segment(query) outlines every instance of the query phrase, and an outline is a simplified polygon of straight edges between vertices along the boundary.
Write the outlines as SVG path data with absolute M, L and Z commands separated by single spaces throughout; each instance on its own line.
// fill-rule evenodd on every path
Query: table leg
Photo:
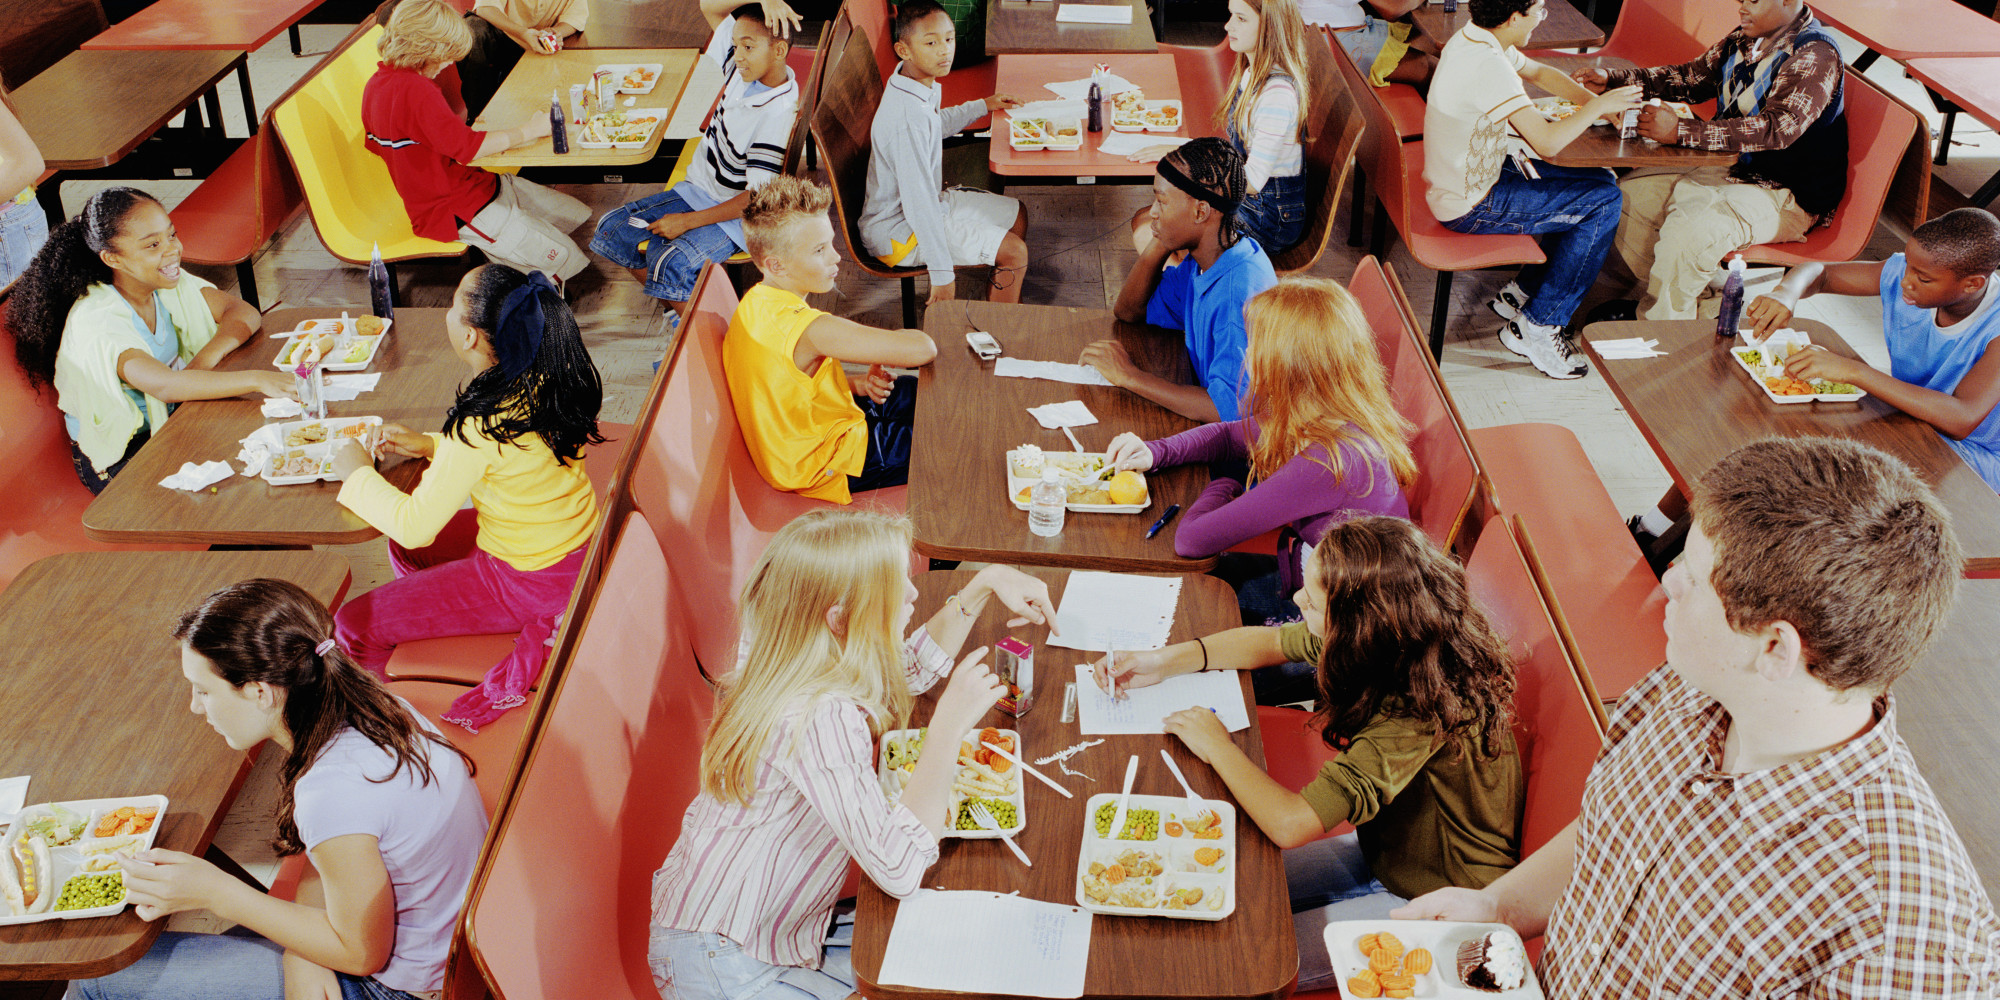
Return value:
M 212 139 L 220 140 L 226 136 L 221 117 L 219 94 L 217 88 L 211 86 L 204 94 L 202 99 L 209 125 L 207 129 Z
M 1933 162 L 1936 165 L 1946 165 L 1956 115 L 1963 109 L 1950 99 L 1933 88 L 1926 86 L 1926 90 L 1936 107 L 1945 115 L 1939 137 L 1937 149 Z
M 268 887 L 245 869 L 215 844 L 211 843 L 204 852 L 204 858 L 226 873 L 250 886 L 261 893 L 267 891 Z
M 288 30 L 290 46 L 292 54 L 296 56 L 302 55 L 302 48 L 300 30 L 295 22 Z
M 1994 175 L 1971 196 L 1971 201 L 1974 206 L 1984 206 L 1994 201 L 1995 197 L 2000 197 L 2000 171 L 1996 171 Z
M 247 57 L 238 63 L 236 70 L 249 135 L 254 137 L 258 130 L 258 116 L 250 76 L 247 72 Z

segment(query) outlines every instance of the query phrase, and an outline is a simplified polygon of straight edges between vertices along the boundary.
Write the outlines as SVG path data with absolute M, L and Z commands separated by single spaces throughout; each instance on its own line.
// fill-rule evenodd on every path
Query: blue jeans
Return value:
M 714 933 L 651 928 L 648 955 L 655 986 L 665 1000 L 844 1000 L 853 993 L 854 974 L 851 966 L 852 914 L 840 915 L 830 929 L 820 970 L 770 965 L 744 953 L 734 941 Z
M 1306 210 L 1304 175 L 1298 174 L 1283 177 L 1271 176 L 1256 195 L 1247 197 L 1241 202 L 1235 216 L 1237 228 L 1255 238 L 1268 254 L 1274 254 L 1298 244 L 1303 237 Z
M 857 397 L 856 402 L 866 417 L 868 444 L 863 470 L 859 476 L 849 476 L 850 493 L 857 493 L 904 485 L 908 482 L 917 380 L 913 375 L 896 377 L 889 397 L 879 405 L 864 397 Z
M 1565 327 L 1607 257 L 1621 215 L 1622 197 L 1612 172 L 1601 168 L 1570 168 L 1536 160 L 1537 180 L 1525 178 L 1510 159 L 1485 197 L 1471 212 L 1442 224 L 1453 231 L 1470 234 L 1540 234 L 1547 264 L 1523 267 L 1517 280 L 1530 299 L 1526 313 L 1529 320 L 1545 326 Z
M 47 217 L 39 202 L 31 198 L 24 204 L 10 201 L 0 202 L 0 288 L 4 288 L 23 272 L 49 236 Z
M 164 932 L 147 953 L 131 966 L 101 978 L 71 983 L 72 994 L 90 1000 L 281 1000 L 284 994 L 282 945 L 240 930 L 225 934 Z M 344 1000 L 408 1000 L 410 994 L 386 986 L 370 978 L 336 973 Z
M 1386 919 L 1389 912 L 1408 901 L 1388 891 L 1370 872 L 1363 857 L 1356 834 L 1352 833 L 1326 838 L 1283 852 L 1299 954 L 1298 991 L 1333 987 L 1336 983 L 1325 941 L 1324 927 L 1335 921 Z
M 588 248 L 624 268 L 647 271 L 643 290 L 652 297 L 678 302 L 688 301 L 704 264 L 725 261 L 740 250 L 726 230 L 718 223 L 689 230 L 673 240 L 665 240 L 644 229 L 631 226 L 626 220 L 634 217 L 651 222 L 669 214 L 685 214 L 695 210 L 680 196 L 670 189 L 608 211 L 600 221 Z

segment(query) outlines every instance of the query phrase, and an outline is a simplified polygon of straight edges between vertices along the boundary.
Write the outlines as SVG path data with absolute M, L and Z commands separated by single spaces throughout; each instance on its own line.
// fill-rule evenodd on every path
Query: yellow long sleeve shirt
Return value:
M 465 424 L 467 442 L 445 434 L 429 433 L 436 449 L 429 466 L 413 493 L 405 494 L 369 467 L 357 471 L 341 486 L 338 501 L 406 549 L 427 546 L 470 497 L 477 513 L 479 548 L 523 572 L 545 569 L 587 542 L 599 519 L 597 501 L 581 461 L 562 465 L 538 435 L 528 434 L 504 445 L 480 433 L 473 422 Z

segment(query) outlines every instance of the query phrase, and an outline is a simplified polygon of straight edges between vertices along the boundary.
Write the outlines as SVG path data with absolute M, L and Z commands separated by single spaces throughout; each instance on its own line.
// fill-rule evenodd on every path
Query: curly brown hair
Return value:
M 1343 751 L 1375 715 L 1384 712 L 1434 725 L 1438 742 L 1456 756 L 1470 744 L 1485 760 L 1499 757 L 1511 719 L 1516 677 L 1507 646 L 1470 595 L 1463 567 L 1435 546 L 1415 524 L 1401 518 L 1372 516 L 1353 519 L 1329 530 L 1314 550 L 1313 571 L 1326 588 L 1326 640 L 1318 667 L 1319 705 L 1314 721 L 1328 746 Z

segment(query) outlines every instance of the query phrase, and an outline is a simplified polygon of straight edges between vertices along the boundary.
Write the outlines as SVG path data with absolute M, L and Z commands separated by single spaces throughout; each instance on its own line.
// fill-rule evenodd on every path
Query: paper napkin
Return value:
M 1097 418 L 1091 413 L 1083 402 L 1073 400 L 1065 402 L 1049 404 L 1028 408 L 1028 412 L 1046 429 L 1053 429 L 1088 426 L 1097 423 Z
M 1107 132 L 1100 144 L 1099 149 L 1103 154 L 1128 156 L 1150 146 L 1178 146 L 1189 141 L 1186 137 L 1169 136 L 1152 133 Z
M 1133 16 L 1133 7 L 1124 4 L 1110 5 L 1077 3 L 1077 4 L 1059 4 L 1056 18 L 1057 22 L 1107 24 L 1131 24 Z
M 1618 340 L 1591 340 L 1591 346 L 1602 359 L 1609 360 L 1623 360 L 1665 356 L 1665 352 L 1654 350 L 1660 342 L 1656 339 L 1631 338 Z
M 170 488 L 189 491 L 197 491 L 230 477 L 234 471 L 226 461 L 210 461 L 198 465 L 192 462 L 185 462 L 177 472 L 160 481 L 160 485 Z
M 1060 97 L 1070 101 L 1087 101 L 1091 79 L 1087 77 L 1082 79 L 1044 84 L 1046 88 Z M 1099 78 L 1101 96 L 1107 98 L 1119 93 L 1140 88 L 1129 81 L 1113 73 Z M 1059 9 L 1064 10 L 1081 5 L 1065 4 Z M 1129 18 L 1130 7 L 1124 8 Z
M 285 419 L 300 416 L 303 412 L 302 404 L 291 399 L 280 397 L 266 397 L 262 405 L 262 415 L 268 419 Z

